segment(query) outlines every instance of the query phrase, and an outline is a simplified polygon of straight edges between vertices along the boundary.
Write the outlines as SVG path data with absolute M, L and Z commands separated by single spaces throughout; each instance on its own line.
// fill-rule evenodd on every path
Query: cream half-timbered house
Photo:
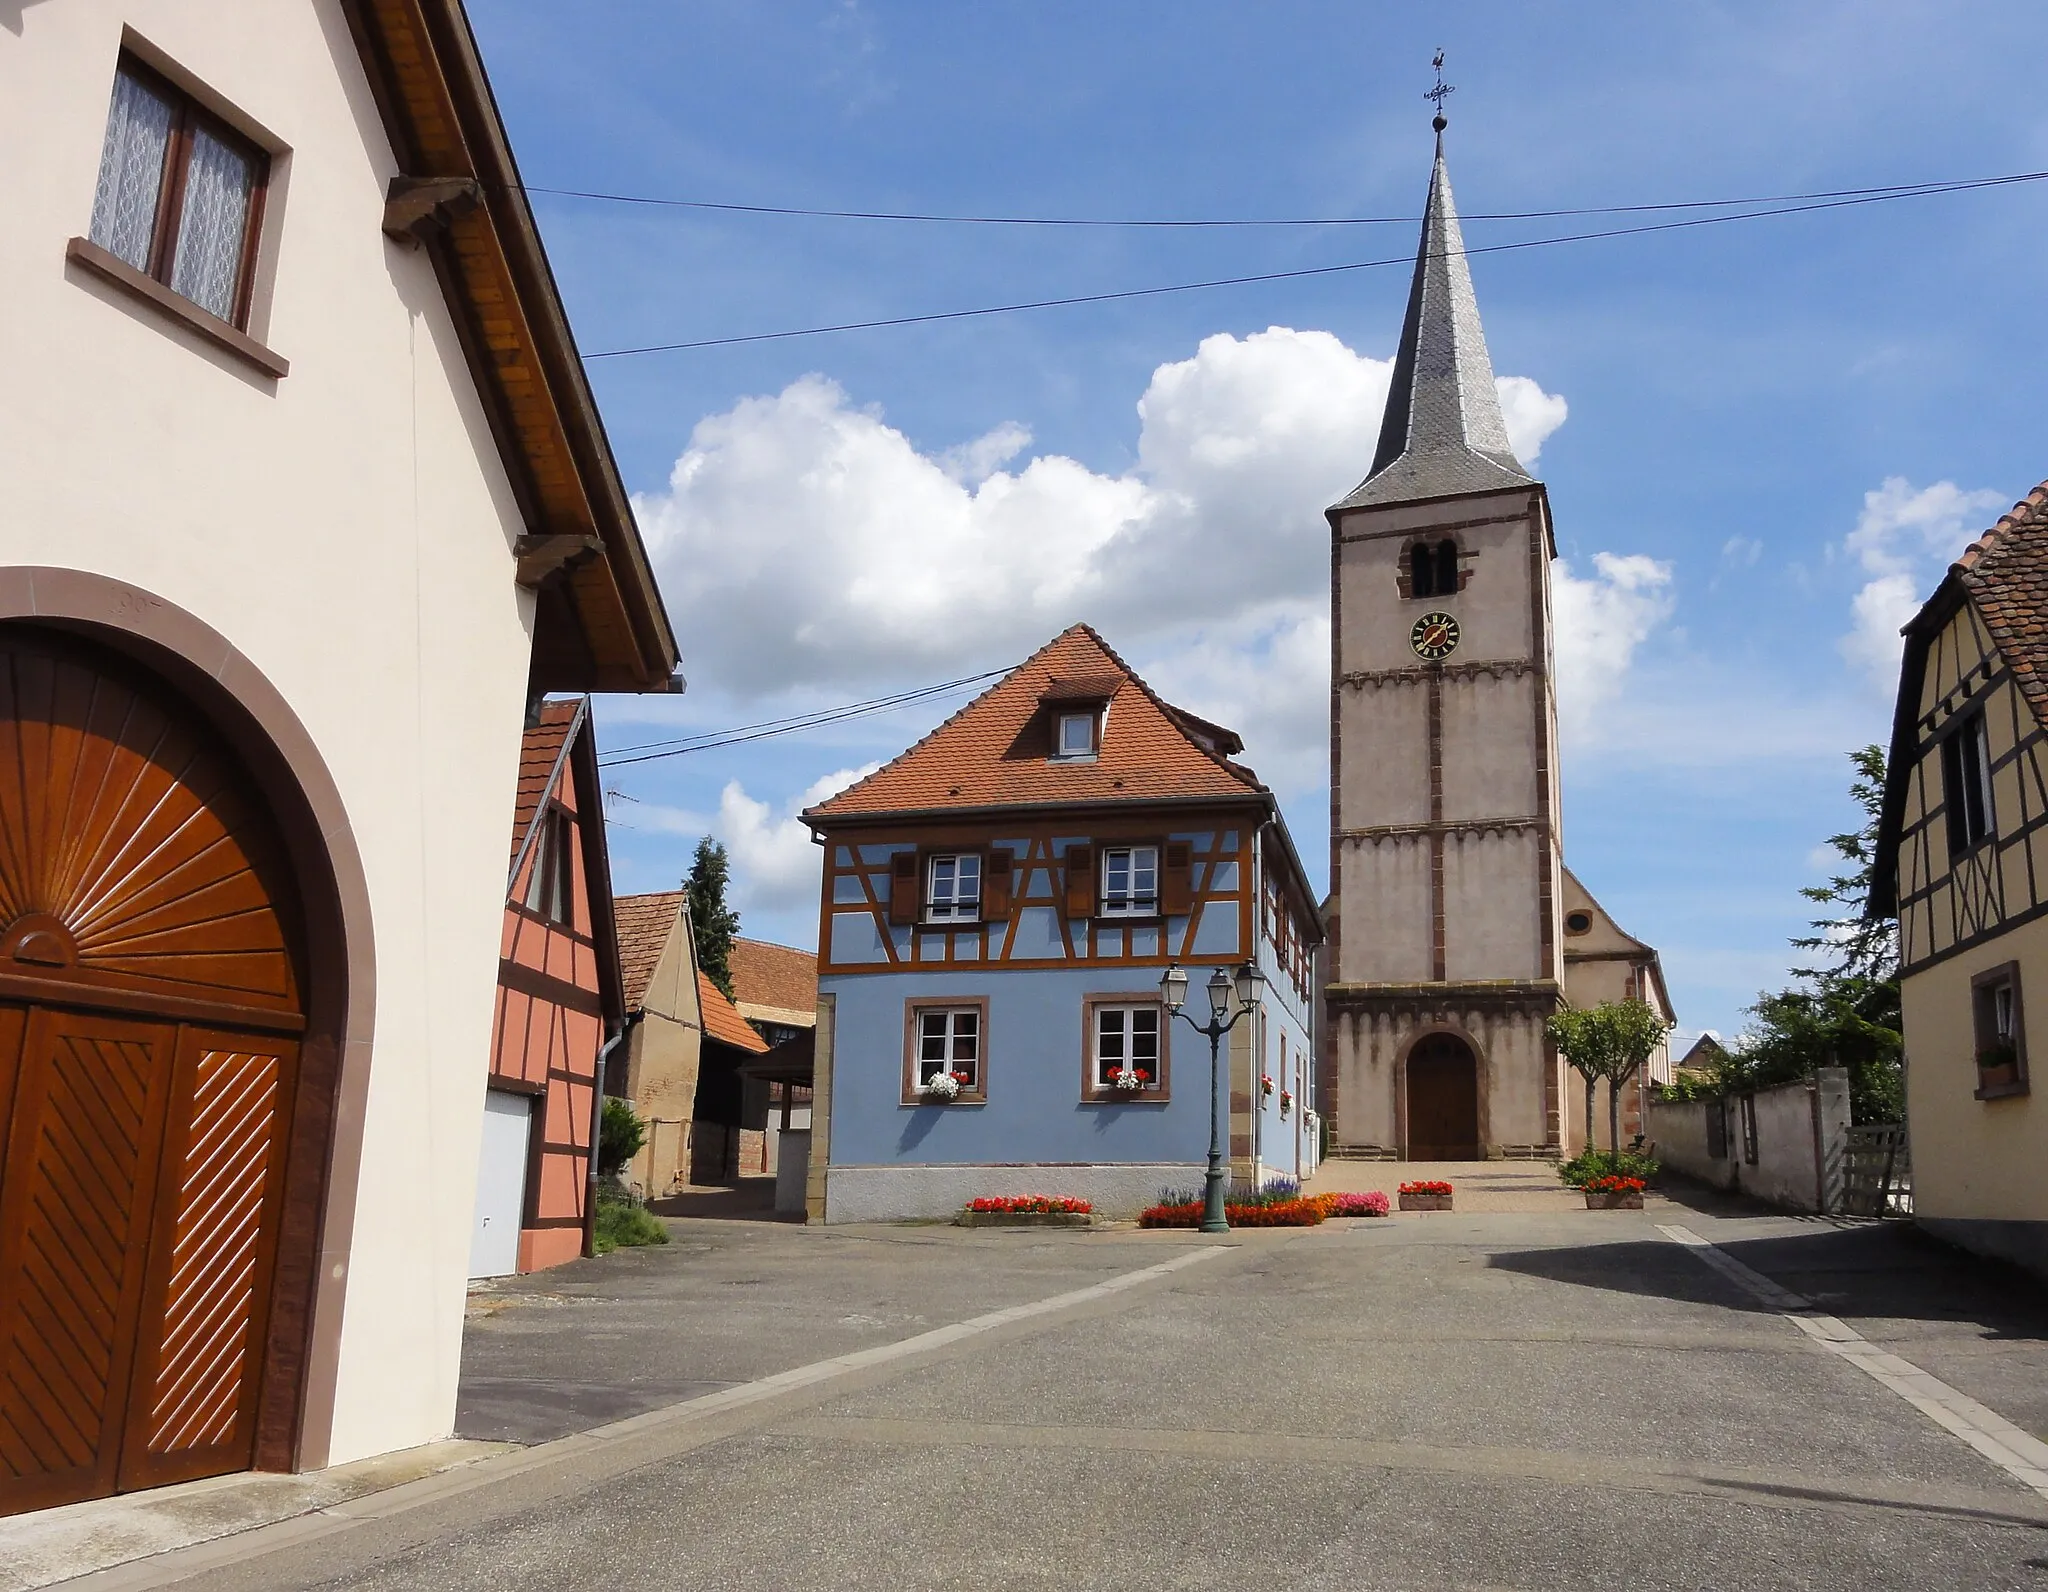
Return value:
M 2048 1271 L 2048 1109 L 2031 1101 L 2028 1006 L 2048 999 L 2048 612 L 2048 485 L 2043 485 L 1971 545 L 1908 627 L 1870 911 L 1898 917 L 1915 1219 L 1946 1238 Z
M 1214 969 L 1256 961 L 1268 979 L 1260 1010 L 1230 1033 L 1222 1076 L 1232 1170 L 1243 1179 L 1306 1175 L 1315 1162 L 1311 957 L 1321 938 L 1320 917 L 1271 793 L 1231 757 L 1243 748 L 1236 734 L 1161 702 L 1090 628 L 1075 625 L 883 769 L 804 815 L 825 851 L 820 934 L 812 1215 L 835 1221 L 941 1216 L 979 1194 L 1041 1192 L 1087 1196 L 1102 1210 L 1128 1212 L 1196 1179 L 1209 1145 L 1207 1043 L 1163 1011 L 1158 981 L 1177 962 L 1199 983 Z

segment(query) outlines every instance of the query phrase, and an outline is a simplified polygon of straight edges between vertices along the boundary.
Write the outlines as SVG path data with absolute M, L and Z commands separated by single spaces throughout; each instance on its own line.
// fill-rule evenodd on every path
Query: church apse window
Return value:
M 1410 545 L 1407 555 L 1406 595 L 1412 599 L 1454 595 L 1461 586 L 1460 553 L 1455 538 L 1446 537 L 1435 541 L 1420 540 Z

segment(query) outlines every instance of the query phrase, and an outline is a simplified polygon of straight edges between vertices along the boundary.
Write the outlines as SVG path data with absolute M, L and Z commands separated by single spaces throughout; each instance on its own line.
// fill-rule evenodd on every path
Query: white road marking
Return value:
M 1841 1357 L 1894 1392 L 2040 1496 L 2048 1499 L 2048 1445 L 1948 1384 L 1873 1343 L 1838 1318 L 1819 1312 L 1813 1302 L 1787 1289 L 1739 1261 L 1718 1246 L 1683 1226 L 1659 1224 L 1660 1231 L 1787 1319 L 1821 1347 Z

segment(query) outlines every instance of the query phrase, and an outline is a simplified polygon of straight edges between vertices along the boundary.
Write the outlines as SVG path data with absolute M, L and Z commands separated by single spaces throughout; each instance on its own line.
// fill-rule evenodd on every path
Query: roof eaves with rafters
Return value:
M 557 690 L 660 691 L 673 689 L 677 643 L 522 183 L 505 128 L 461 0 L 341 0 L 397 170 L 387 201 L 385 224 L 394 237 L 422 245 L 434 266 L 527 531 L 536 539 L 562 538 L 570 561 L 546 579 L 536 623 L 534 669 L 539 688 Z

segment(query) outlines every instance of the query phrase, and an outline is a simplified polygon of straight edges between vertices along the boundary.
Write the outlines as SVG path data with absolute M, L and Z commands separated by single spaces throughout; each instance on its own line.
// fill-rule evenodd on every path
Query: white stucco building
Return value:
M 8 192 L 0 274 L 9 307 L 0 353 L 0 1340 L 0 1410 L 21 1450 L 0 1473 L 0 1513 L 235 1468 L 309 1468 L 420 1443 L 451 1429 L 516 764 L 528 705 L 546 690 L 669 690 L 678 657 L 458 0 L 71 0 L 18 7 L 0 41 L 0 132 Z

